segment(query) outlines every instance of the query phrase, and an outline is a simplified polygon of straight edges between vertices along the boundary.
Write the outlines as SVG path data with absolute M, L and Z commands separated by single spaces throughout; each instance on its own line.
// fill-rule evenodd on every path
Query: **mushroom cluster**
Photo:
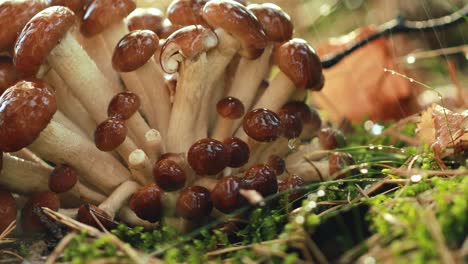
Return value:
M 58 1 L 50 0 L 5 0 L 0 5 L 0 149 L 1 167 L 0 184 L 4 190 L 0 194 L 1 231 L 15 218 L 17 209 L 22 209 L 22 223 L 27 231 L 42 229 L 40 220 L 34 213 L 34 207 L 50 207 L 90 225 L 111 228 L 117 219 L 128 224 L 152 228 L 156 222 L 163 220 L 185 229 L 224 214 L 228 214 L 245 205 L 253 196 L 261 198 L 295 188 L 310 181 L 325 180 L 347 176 L 341 170 L 353 162 L 349 155 L 330 151 L 343 145 L 339 131 L 323 126 L 317 111 L 304 103 L 308 90 L 319 91 L 324 85 L 321 63 L 315 51 L 306 41 L 293 37 L 293 26 L 289 16 L 275 4 L 248 4 L 244 1 L 224 0 L 174 0 L 165 13 L 153 8 L 141 9 L 131 0 Z M 29 197 L 23 208 L 16 208 L 17 197 Z M 319 154 L 304 160 L 304 155 L 314 151 Z M 320 143 L 309 143 L 317 136 Z M 292 199 L 301 196 L 293 191 Z

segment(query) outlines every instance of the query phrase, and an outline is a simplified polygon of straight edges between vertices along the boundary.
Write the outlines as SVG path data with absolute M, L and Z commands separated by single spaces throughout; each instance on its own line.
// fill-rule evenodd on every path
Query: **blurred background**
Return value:
M 329 120 L 336 123 L 347 119 L 357 122 L 369 119 L 376 120 L 393 120 L 409 115 L 434 102 L 440 103 L 440 97 L 444 98 L 447 108 L 465 108 L 468 101 L 468 21 L 458 25 L 444 30 L 396 35 L 376 41 L 355 52 L 344 61 L 325 71 L 326 84 L 322 92 L 311 94 L 310 102 L 322 110 Z M 251 2 L 272 2 L 280 6 L 290 14 L 295 26 L 295 36 L 306 39 L 317 51 L 320 56 L 336 53 L 374 30 L 368 25 L 378 25 L 399 15 L 412 20 L 425 20 L 450 14 L 468 4 L 468 0 L 291 0 L 274 0 L 268 1 L 260 0 Z M 165 10 L 171 1 L 165 0 L 137 0 L 139 7 L 155 7 Z M 412 81 L 418 81 L 428 85 L 430 89 Z M 409 77 L 405 78 L 397 74 L 391 74 L 391 70 Z

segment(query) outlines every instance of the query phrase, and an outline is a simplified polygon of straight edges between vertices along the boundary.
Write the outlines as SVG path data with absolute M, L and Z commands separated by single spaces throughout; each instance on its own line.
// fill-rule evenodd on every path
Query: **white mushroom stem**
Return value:
M 275 112 L 279 111 L 284 104 L 289 100 L 294 93 L 296 89 L 294 84 L 289 77 L 286 76 L 283 72 L 279 71 L 274 78 L 270 83 L 270 84 L 263 94 L 259 99 L 252 109 L 265 108 Z
M 57 164 L 67 163 L 79 171 L 85 172 L 83 176 L 90 183 L 106 193 L 109 193 L 117 187 L 118 185 L 131 177 L 130 172 L 117 160 L 109 153 L 102 152 L 97 149 L 92 142 L 76 134 L 52 120 L 47 127 L 43 130 L 39 136 L 29 147 L 34 152 L 39 156 L 47 160 L 52 161 Z
M 98 207 L 106 212 L 113 219 L 122 206 L 126 203 L 131 196 L 139 187 L 138 183 L 131 181 L 126 181 L 121 184 L 108 196 L 106 200 L 101 203 Z
M 48 73 L 45 78 L 48 83 L 55 89 L 55 93 L 57 100 L 57 108 L 61 111 L 84 131 L 87 133 L 88 138 L 92 139 L 96 127 L 96 123 L 90 116 L 90 115 L 86 109 L 73 93 L 72 91 L 59 75 L 52 69 Z
M 152 166 L 149 159 L 143 151 L 139 149 L 137 149 L 130 153 L 129 158 L 128 156 L 129 167 L 136 181 L 140 183 L 142 185 L 146 185 L 152 182 Z
M 310 143 L 306 144 L 302 144 L 298 147 L 296 151 L 287 156 L 285 160 L 288 164 L 294 165 L 294 164 L 302 162 L 303 160 L 316 161 L 321 159 L 327 156 L 330 152 L 329 150 L 323 150 L 317 140 L 315 140 Z
M 146 145 L 148 146 L 148 150 L 147 154 L 149 159 L 150 159 L 150 164 L 154 164 L 157 161 L 161 154 L 165 152 L 165 148 L 162 139 L 161 135 L 158 130 L 152 129 L 145 134 Z
M 329 172 L 329 160 L 313 161 L 302 160 L 302 161 L 294 164 L 290 164 L 286 163 L 286 167 L 287 171 L 291 174 L 296 174 L 304 179 L 305 182 L 318 181 L 323 181 L 332 180 L 331 176 Z
M 52 169 L 52 167 L 34 153 L 28 149 L 26 148 L 24 148 L 16 152 L 10 153 L 10 154 L 14 156 L 22 159 L 27 161 L 31 161 L 38 164 L 47 169 Z
M 239 120 L 237 119 L 230 119 L 219 116 L 216 126 L 213 131 L 211 138 L 221 141 L 222 141 L 228 137 L 230 137 L 235 129 L 234 124 Z
M 80 101 L 94 119 L 96 123 L 100 123 L 107 118 L 107 107 L 114 95 L 115 88 L 112 88 L 112 83 L 106 78 L 72 35 L 68 32 L 62 39 L 60 43 L 54 48 L 48 57 L 48 61 L 51 66 L 63 79 L 69 86 Z M 144 134 L 149 128 L 138 112 L 133 115 L 136 116 L 137 125 L 133 122 L 128 122 L 127 125 L 135 134 L 136 138 L 144 138 Z M 146 127 L 146 129 L 141 129 L 141 127 Z
M 74 123 L 59 110 L 54 114 L 54 115 L 52 120 L 62 125 L 68 129 L 81 136 L 84 138 L 88 138 L 88 136 L 79 126 Z
M 137 216 L 128 206 L 123 206 L 119 211 L 117 215 L 117 217 L 126 223 L 131 225 L 134 226 L 139 226 L 143 227 L 148 230 L 153 230 L 157 227 L 159 226 L 159 222 L 153 223 L 150 222 L 142 219 Z

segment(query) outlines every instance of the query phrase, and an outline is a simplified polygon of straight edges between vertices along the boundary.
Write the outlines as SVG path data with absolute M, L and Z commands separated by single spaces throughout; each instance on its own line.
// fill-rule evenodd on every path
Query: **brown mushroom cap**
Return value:
M 104 228 L 109 229 L 115 228 L 117 225 L 112 219 L 108 213 L 98 207 L 94 205 L 88 204 L 86 204 L 79 207 L 77 215 L 77 220 L 81 222 L 82 223 L 101 229 L 101 227 L 96 221 L 93 216 L 94 215 L 102 225 Z
M 244 106 L 242 102 L 238 99 L 233 97 L 226 97 L 218 101 L 218 102 L 216 106 L 217 113 L 224 118 L 231 119 L 237 119 L 241 118 L 244 114 Z
M 207 139 L 202 139 L 193 144 L 190 148 L 187 155 L 189 164 L 192 169 L 199 175 L 216 175 L 229 165 L 230 160 L 228 148 L 221 142 L 215 139 L 205 138 Z
M 350 166 L 355 165 L 355 162 L 351 154 L 344 152 L 331 152 L 333 153 L 329 153 L 328 157 L 329 163 L 329 174 L 330 176 L 335 175 L 335 179 L 341 179 L 349 176 L 352 174 L 352 170 L 346 169 Z
M 210 215 L 213 207 L 209 190 L 204 187 L 198 186 L 191 186 L 182 190 L 177 200 L 176 207 L 176 211 L 177 215 L 189 220 L 199 220 Z
M 247 135 L 257 141 L 262 142 L 268 142 L 276 140 L 283 132 L 283 127 L 281 123 L 280 119 L 277 114 L 269 110 L 265 109 L 256 109 L 247 113 L 244 118 L 243 123 L 243 128 Z
M 8 88 L 16 83 L 19 79 L 19 77 L 11 59 L 11 58 L 4 56 L 0 56 L 0 95 Z
M 295 112 L 291 112 L 283 110 L 280 110 L 279 115 L 283 129 L 283 136 L 289 139 L 291 139 L 299 137 L 303 129 L 303 123 L 301 118 L 299 114 Z
M 174 73 L 178 70 L 179 64 L 185 59 L 192 59 L 196 57 L 200 54 L 213 48 L 217 45 L 218 41 L 216 34 L 212 31 L 199 25 L 193 25 L 184 27 L 176 31 L 167 38 L 161 50 L 160 63 L 164 71 L 168 73 Z
M 21 81 L 6 90 L 0 98 L 0 150 L 7 152 L 11 152 L 18 151 L 32 143 L 38 137 L 40 133 L 48 124 L 57 110 L 56 100 L 54 91 L 49 85 L 42 81 L 38 80 L 33 80 L 29 81 Z
M 321 126 L 321 119 L 318 113 L 315 109 L 309 107 L 305 102 L 301 101 L 289 101 L 280 109 L 286 111 L 293 113 L 298 113 L 300 116 L 305 127 L 306 126 L 311 126 L 312 131 L 313 130 L 318 130 Z
M 242 188 L 247 189 L 251 189 L 255 190 L 265 197 L 270 195 L 276 193 L 278 189 L 278 185 L 275 170 L 267 165 L 259 164 L 254 165 L 245 172 L 245 176 L 242 179 Z
M 131 72 L 143 66 L 155 53 L 159 44 L 159 38 L 152 30 L 136 30 L 127 34 L 118 42 L 113 54 L 112 63 L 114 69 L 119 72 Z
M 166 13 L 168 18 L 173 24 L 185 26 L 192 25 L 198 25 L 209 26 L 206 22 L 202 17 L 202 12 L 203 8 L 208 1 L 209 0 L 176 0 L 172 1 L 168 8 Z
M 114 117 L 110 117 L 97 126 L 94 135 L 94 139 L 96 147 L 100 150 L 105 151 L 113 151 L 124 142 L 127 135 L 128 130 L 126 125 L 123 120 Z
M 16 219 L 17 211 L 16 201 L 10 192 L 0 190 L 0 234 Z M 1 158 L 0 161 L 1 163 Z
M 289 40 L 292 38 L 294 27 L 291 21 L 291 17 L 278 6 L 274 4 L 270 3 L 265 3 L 263 4 L 251 4 L 247 6 L 247 9 L 251 11 L 257 18 L 260 22 L 270 42 L 284 42 Z
M 239 193 L 242 187 L 242 181 L 239 177 L 233 176 L 222 177 L 215 186 L 211 193 L 211 199 L 214 206 L 220 211 L 224 213 L 230 213 L 244 205 L 246 202 L 245 198 Z
M 88 0 L 48 0 L 50 4 L 50 6 L 63 6 L 67 7 L 72 10 L 75 14 L 82 14 L 84 11 L 85 6 L 87 1 L 90 1 Z
M 156 222 L 162 216 L 163 210 L 161 199 L 163 192 L 157 185 L 153 184 L 139 189 L 138 191 L 133 194 L 131 198 L 129 203 L 130 207 L 135 213 L 139 217 L 144 220 L 151 222 Z
M 187 177 L 186 172 L 182 163 L 184 162 L 182 157 L 179 155 L 170 155 L 170 156 L 160 160 L 155 163 L 153 170 L 153 174 L 155 181 L 163 190 L 168 191 L 174 191 L 182 188 L 185 184 Z
M 27 77 L 31 76 L 35 76 L 39 69 L 46 59 L 51 51 L 55 47 L 74 24 L 76 18 L 74 14 L 69 8 L 60 6 L 53 6 L 43 10 L 37 14 L 26 24 L 15 43 L 14 52 L 14 64 L 17 69 L 22 75 Z
M 303 39 L 294 38 L 276 48 L 274 55 L 274 60 L 284 74 L 294 83 L 297 88 L 307 89 L 311 89 L 315 91 L 321 90 L 324 84 L 324 77 L 322 73 L 322 67 L 320 59 L 313 48 Z
M 172 24 L 168 19 L 164 19 L 163 24 L 162 22 L 162 27 L 158 33 L 158 35 L 160 38 L 161 39 L 166 39 L 172 34 L 176 31 L 182 28 L 184 26 Z
M 118 22 L 122 20 L 130 14 L 136 7 L 135 1 L 130 0 L 94 0 L 88 7 L 83 17 L 83 21 L 81 27 L 81 31 L 86 35 L 92 36 L 100 33 L 108 27 L 114 23 Z
M 59 193 L 63 193 L 68 191 L 74 187 L 78 180 L 78 173 L 75 169 L 68 165 L 66 164 L 55 167 L 51 174 L 49 178 L 49 188 L 52 192 Z
M 286 165 L 285 160 L 281 157 L 277 155 L 272 155 L 270 156 L 269 156 L 267 161 L 266 164 L 274 170 L 277 176 L 278 176 L 284 173 L 286 169 Z
M 223 142 L 226 146 L 228 148 L 230 159 L 229 165 L 228 166 L 232 168 L 239 168 L 246 164 L 248 161 L 250 157 L 250 149 L 247 143 L 242 140 L 239 138 L 233 137 L 232 137 L 225 139 Z
M 127 26 L 130 31 L 139 30 L 150 30 L 158 34 L 161 30 L 163 26 L 164 15 L 160 9 L 154 8 L 136 8 L 127 18 Z
M 322 148 L 326 150 L 332 150 L 338 148 L 344 147 L 346 145 L 346 141 L 345 137 L 341 132 L 340 130 L 329 127 L 326 127 L 321 129 L 318 136 L 319 138 L 319 142 Z
M 42 231 L 45 229 L 38 215 L 34 212 L 34 208 L 46 207 L 52 210 L 57 211 L 60 207 L 60 202 L 59 198 L 55 193 L 51 192 L 43 192 L 32 195 L 26 203 L 22 210 L 22 220 L 23 228 L 27 231 L 37 232 Z
M 3 152 L 0 151 L 0 173 L 3 167 Z
M 44 0 L 9 0 L 1 2 L 0 6 L 0 51 L 9 51 L 13 48 L 15 41 L 25 24 L 36 14 L 48 6 L 48 1 Z
M 239 52 L 242 56 L 251 59 L 257 58 L 262 54 L 264 49 L 268 44 L 268 40 L 264 32 L 260 23 L 256 18 L 254 14 L 248 10 L 245 6 L 235 1 L 229 0 L 211 0 L 203 7 L 203 17 L 212 28 L 221 28 L 240 41 L 242 48 Z
M 108 106 L 108 116 L 123 120 L 127 120 L 139 109 L 141 104 L 139 96 L 136 94 L 131 92 L 125 91 L 126 92 L 121 92 L 115 95 L 112 99 Z
M 294 190 L 296 189 L 304 185 L 305 185 L 305 181 L 299 176 L 295 174 L 289 174 L 283 181 L 279 183 L 279 192 L 284 192 L 289 190 L 293 190 L 289 193 L 289 200 L 292 201 L 296 200 L 302 196 L 306 194 L 306 190 Z

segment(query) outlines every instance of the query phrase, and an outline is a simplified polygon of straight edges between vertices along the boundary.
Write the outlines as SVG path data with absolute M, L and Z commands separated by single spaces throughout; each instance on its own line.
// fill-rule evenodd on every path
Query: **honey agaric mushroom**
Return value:
M 344 136 L 340 130 L 332 128 L 333 127 L 325 127 L 320 130 L 318 134 L 320 145 L 323 149 L 328 150 L 332 150 L 337 148 L 344 147 L 346 144 L 346 140 Z
M 211 193 L 211 200 L 215 208 L 224 213 L 230 213 L 246 204 L 245 198 L 240 194 L 240 190 L 243 188 L 243 184 L 242 179 L 236 176 L 227 176 L 219 180 L 216 185 L 212 188 Z
M 137 86 L 127 85 L 128 89 L 139 95 L 142 101 L 142 109 L 152 127 L 157 128 L 164 137 L 167 131 L 170 113 L 170 100 L 164 84 L 164 78 L 154 61 L 153 57 L 159 45 L 159 39 L 155 32 L 148 30 L 137 30 L 129 33 L 122 37 L 115 47 L 112 59 L 113 68 L 119 72 L 124 81 L 133 78 L 133 73 L 137 76 L 143 85 L 147 84 L 151 84 L 151 89 L 146 85 L 147 89 Z
M 168 7 L 166 13 L 168 18 L 172 24 L 177 25 L 185 26 L 194 25 L 201 25 L 208 28 L 208 25 L 202 16 L 202 10 L 205 5 L 209 0 L 174 0 Z
M 286 111 L 290 113 L 296 113 L 300 115 L 303 125 L 303 132 L 300 137 L 305 139 L 309 139 L 313 136 L 317 134 L 322 124 L 321 119 L 318 113 L 315 109 L 309 107 L 305 102 L 301 101 L 290 101 L 281 107 L 281 111 Z
M 98 151 L 91 142 L 72 132 L 54 121 L 50 121 L 56 110 L 54 91 L 43 81 L 37 80 L 33 81 L 20 81 L 14 86 L 9 88 L 0 98 L 0 150 L 7 152 L 13 152 L 29 145 L 29 148 L 40 156 L 56 163 L 67 163 L 81 171 L 85 171 L 89 181 L 105 192 L 109 192 L 116 186 L 130 177 L 129 171 L 109 154 Z M 111 179 L 106 174 L 114 175 Z
M 239 168 L 246 164 L 249 160 L 250 156 L 250 149 L 247 143 L 240 139 L 235 137 L 229 137 L 231 138 L 226 138 L 223 142 L 226 147 L 228 148 L 230 159 L 229 165 L 228 166 L 232 168 Z
M 16 202 L 14 198 L 10 192 L 2 190 L 0 190 L 0 233 L 4 233 L 3 232 L 12 222 L 16 220 L 17 211 L 17 207 Z
M 13 64 L 11 58 L 4 56 L 0 56 L 0 95 L 8 88 L 13 85 L 18 81 L 19 77 Z
M 289 191 L 288 195 L 289 199 L 289 201 L 294 201 L 298 199 L 307 193 L 307 191 L 303 189 L 299 190 L 296 190 L 307 183 L 306 182 L 306 181 L 301 177 L 295 174 L 289 174 L 283 181 L 279 182 L 279 192 L 285 192 Z
M 233 131 L 236 127 L 234 127 L 235 120 L 239 119 L 243 116 L 245 111 L 244 106 L 242 102 L 236 98 L 232 97 L 225 97 L 219 101 L 216 105 L 216 110 L 219 116 L 218 120 L 212 134 L 212 138 L 219 140 L 222 140 L 232 135 Z
M 269 110 L 265 109 L 256 109 L 249 112 L 245 115 L 243 122 L 243 129 L 248 136 L 256 141 L 261 142 L 270 142 L 275 140 L 280 137 L 283 132 L 283 127 L 280 119 L 277 114 Z
M 127 16 L 127 26 L 130 31 L 139 30 L 150 30 L 157 34 L 162 30 L 164 18 L 162 11 L 157 8 L 137 8 Z
M 187 187 L 181 191 L 176 203 L 176 214 L 188 220 L 195 221 L 208 217 L 211 213 L 213 206 L 211 199 L 210 192 L 207 188 L 200 186 L 191 186 Z
M 198 175 L 215 175 L 219 173 L 229 165 L 230 161 L 229 151 L 227 147 L 221 142 L 217 140 L 213 139 L 206 138 L 198 141 L 193 144 L 188 151 L 187 155 L 187 159 L 190 166 Z
M 155 222 L 159 220 L 162 216 L 163 211 L 162 200 L 163 192 L 156 184 L 152 184 L 141 188 L 136 191 L 132 196 L 129 203 L 130 207 L 135 213 L 140 218 L 150 222 Z
M 34 211 L 43 207 L 46 207 L 54 211 L 58 211 L 60 207 L 60 202 L 59 198 L 55 193 L 51 192 L 42 192 L 34 195 L 30 197 L 24 206 L 22 210 L 22 225 L 24 229 L 29 232 L 37 232 L 44 231 L 45 227 L 41 221 L 39 216 Z
M 182 155 L 178 154 L 169 154 L 157 161 L 153 169 L 154 180 L 163 190 L 168 191 L 175 191 L 184 187 L 188 177 L 189 171 L 187 164 Z
M 303 124 L 301 116 L 297 112 L 285 110 L 284 111 L 283 109 L 279 111 L 278 116 L 280 117 L 281 123 L 283 127 L 283 137 L 287 138 L 288 139 L 294 139 L 299 137 L 302 132 L 303 128 Z
M 302 89 L 310 89 L 314 91 L 321 90 L 324 84 L 324 77 L 322 73 L 322 67 L 320 59 L 311 46 L 304 40 L 295 38 L 287 42 L 276 48 L 274 55 L 275 63 L 279 66 L 280 70 L 271 81 L 269 86 L 264 93 L 255 104 L 254 108 L 266 108 L 273 111 L 279 111 L 282 106 L 291 98 L 297 88 Z
M 275 170 L 271 167 L 267 165 L 263 164 L 256 164 L 248 169 L 245 173 L 245 175 L 242 179 L 242 188 L 247 190 L 252 189 L 258 192 L 264 197 L 268 196 L 277 192 L 278 190 L 278 185 Z
M 49 189 L 53 192 L 58 193 L 62 193 L 66 192 L 70 190 L 75 186 L 78 181 L 78 172 L 73 168 L 65 164 L 56 167 L 52 172 L 49 179 Z
M 277 177 L 278 177 L 285 172 L 286 166 L 285 160 L 281 157 L 277 155 L 270 155 L 267 160 L 266 164 L 274 170 Z
M 293 26 L 290 17 L 279 6 L 269 3 L 263 4 L 251 4 L 246 7 L 251 11 L 257 18 L 261 24 L 264 31 L 268 39 L 268 45 L 263 53 L 259 58 L 252 60 L 241 58 L 230 87 L 228 95 L 235 97 L 242 101 L 247 109 L 250 109 L 263 80 L 268 77 L 270 69 L 270 59 L 275 45 L 290 40 L 293 34 Z M 239 125 L 240 121 L 235 123 Z

